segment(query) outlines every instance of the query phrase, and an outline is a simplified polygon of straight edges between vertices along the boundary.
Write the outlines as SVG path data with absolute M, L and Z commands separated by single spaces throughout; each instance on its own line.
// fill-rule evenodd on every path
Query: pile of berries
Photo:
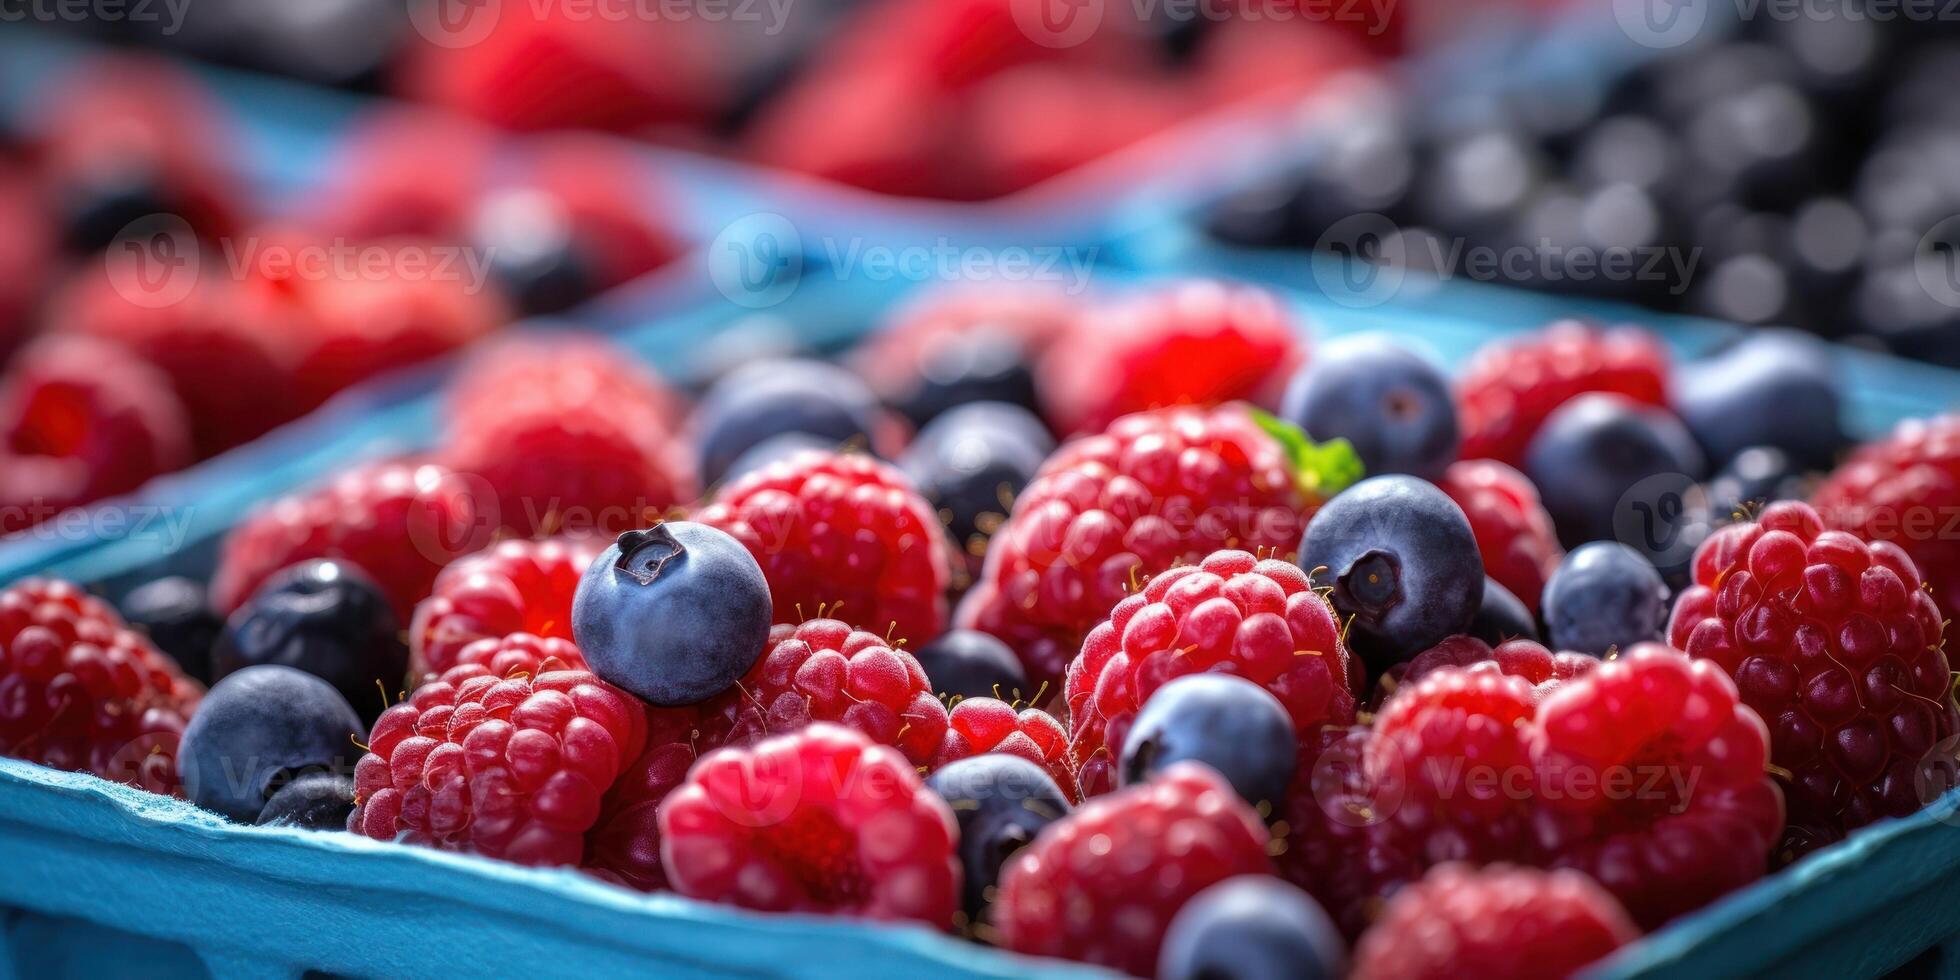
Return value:
M 788 359 L 734 368 L 689 400 L 607 341 L 570 334 L 489 349 L 450 383 L 440 444 L 426 455 L 365 464 L 250 516 L 223 543 L 211 586 L 165 578 L 129 594 L 121 615 L 69 583 L 25 581 L 0 592 L 0 752 L 181 795 L 229 819 L 327 829 L 528 864 L 574 867 L 608 883 L 756 909 L 918 922 L 1007 948 L 1149 976 L 1234 976 L 1270 963 L 1366 977 L 1567 974 L 1872 822 L 1916 811 L 1960 734 L 1943 637 L 1956 566 L 1947 551 L 1882 520 L 1888 510 L 1960 506 L 1950 418 L 1916 423 L 1852 453 L 1811 504 L 1783 497 L 1807 484 L 1816 448 L 1763 421 L 1794 387 L 1837 397 L 1806 343 L 1774 336 L 1678 365 L 1644 332 L 1563 323 L 1483 351 L 1456 382 L 1392 336 L 1309 344 L 1279 297 L 1245 286 L 1189 281 L 1098 304 L 1006 292 L 916 305 L 849 365 Z M 1118 343 L 1091 336 L 1118 314 L 1143 326 Z M 1687 379 L 1727 374 L 1718 412 Z M 1681 518 L 1661 536 L 1626 520 L 1666 512 Z M 134 445 L 166 434 L 132 422 L 115 436 Z

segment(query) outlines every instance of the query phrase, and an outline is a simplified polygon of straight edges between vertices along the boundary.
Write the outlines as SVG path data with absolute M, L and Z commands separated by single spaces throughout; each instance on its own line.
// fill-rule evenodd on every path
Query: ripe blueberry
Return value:
M 408 651 L 389 599 L 366 574 L 348 562 L 320 558 L 290 566 L 266 582 L 248 603 L 232 614 L 213 652 L 212 673 L 217 680 L 253 664 L 278 664 L 305 671 L 326 680 L 370 724 L 386 707 L 384 697 L 400 688 L 407 670 Z
M 825 439 L 831 447 L 853 442 L 869 447 L 880 416 L 876 398 L 856 375 L 830 364 L 812 360 L 792 359 L 749 363 L 722 377 L 703 397 L 692 420 L 701 477 L 706 485 L 721 482 L 742 453 L 771 437 L 792 431 Z
M 900 459 L 900 466 L 946 522 L 953 539 L 970 554 L 983 549 L 987 536 L 1004 519 L 1014 499 L 1054 448 L 1054 440 L 1036 417 L 1018 406 L 996 402 L 982 402 L 959 406 L 927 424 Z
M 1614 394 L 1594 393 L 1573 398 L 1553 413 L 1532 440 L 1526 454 L 1526 474 L 1543 492 L 1544 502 L 1566 547 L 1572 548 L 1592 540 L 1616 540 L 1616 520 L 1626 524 L 1625 530 L 1659 536 L 1669 532 L 1670 506 L 1677 509 L 1704 472 L 1703 453 L 1678 419 L 1667 412 Z M 1655 536 L 1650 548 L 1657 551 L 1669 548 L 1671 541 Z
M 982 326 L 933 338 L 917 354 L 917 382 L 891 398 L 892 406 L 915 426 L 924 427 L 937 418 L 961 406 L 978 402 L 1002 402 L 1033 412 L 1038 405 L 1034 375 L 1019 338 L 1007 332 Z
M 1302 538 L 1299 561 L 1319 585 L 1332 587 L 1329 597 L 1339 614 L 1352 618 L 1349 642 L 1376 675 L 1468 627 L 1481 604 L 1485 575 L 1473 532 L 1463 511 L 1435 486 L 1414 477 L 1397 475 L 1368 478 L 1335 496 L 1313 516 Z
M 1277 698 L 1260 686 L 1242 678 L 1217 672 L 1180 676 L 1153 693 L 1137 716 L 1122 746 L 1118 776 L 1120 786 L 1141 783 L 1168 766 L 1181 761 L 1198 761 L 1221 773 L 1241 797 L 1256 808 L 1265 804 L 1270 814 L 1282 800 L 1294 773 L 1298 744 L 1288 712 Z
M 980 922 L 1003 865 L 1050 824 L 1069 813 L 1069 803 L 1051 777 L 1042 768 L 1020 757 L 991 753 L 949 763 L 926 779 L 927 787 L 940 795 L 954 811 L 959 827 L 959 852 L 963 873 L 963 908 L 970 921 Z
M 172 576 L 154 580 L 131 591 L 121 603 L 120 610 L 125 621 L 148 635 L 152 643 L 175 660 L 185 673 L 199 680 L 210 680 L 212 652 L 225 622 L 209 605 L 206 590 L 202 584 L 189 578 Z
M 285 665 L 259 665 L 242 668 L 218 681 L 206 695 L 183 734 L 178 757 L 186 795 L 194 804 L 240 822 L 256 821 L 273 794 L 300 775 L 317 771 L 349 773 L 362 750 L 354 743 L 364 730 L 361 721 L 343 697 L 321 678 Z
M 311 772 L 297 777 L 273 794 L 255 821 L 260 826 L 288 826 L 321 831 L 341 831 L 347 829 L 347 821 L 355 806 L 355 784 L 351 776 L 330 772 Z
M 1712 466 L 1723 466 L 1751 446 L 1772 446 L 1785 452 L 1801 466 L 1829 467 L 1845 441 L 1840 419 L 1840 398 L 1830 349 L 1817 339 L 1788 330 L 1759 331 L 1716 354 L 1682 367 L 1673 398 L 1675 410 L 1705 451 Z
M 983 697 L 1012 701 L 1033 696 L 1024 667 L 1006 644 L 992 635 L 973 630 L 954 629 L 947 632 L 915 651 L 915 657 L 925 671 L 935 693 L 942 696 Z
M 1432 363 L 1383 335 L 1362 335 L 1338 339 L 1325 346 L 1292 380 L 1283 398 L 1281 416 L 1298 425 L 1317 441 L 1347 438 L 1370 474 L 1406 473 L 1434 480 L 1456 457 L 1459 441 L 1459 425 L 1448 381 Z
M 720 530 L 693 522 L 673 521 L 622 534 L 615 543 L 597 557 L 581 578 L 573 601 L 574 640 L 595 673 L 603 679 L 659 706 L 696 704 L 731 687 L 760 657 L 768 639 L 772 607 L 769 589 L 758 563 L 738 541 Z
M 1215 884 L 1193 897 L 1176 915 L 1165 935 L 1156 973 L 1161 980 L 1331 980 L 1345 975 L 1346 947 L 1330 918 L 1317 902 L 1294 886 L 1264 875 L 1241 875 Z
M 1546 584 L 1541 607 L 1553 648 L 1602 657 L 1612 649 L 1626 650 L 1636 644 L 1659 639 L 1669 613 L 1669 590 L 1656 568 L 1637 551 L 1620 543 L 1603 541 L 1586 544 L 1570 552 Z
M 1530 611 L 1516 595 L 1495 580 L 1486 577 L 1481 604 L 1466 633 L 1494 647 L 1513 639 L 1540 640 L 1540 633 L 1536 622 Z

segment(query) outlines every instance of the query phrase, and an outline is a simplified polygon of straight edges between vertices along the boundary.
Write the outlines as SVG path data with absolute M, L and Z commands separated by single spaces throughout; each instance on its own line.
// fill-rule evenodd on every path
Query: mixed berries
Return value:
M 1563 325 L 1481 356 L 1454 387 L 1424 358 L 1381 336 L 1310 346 L 1277 294 L 1200 281 L 1066 311 L 1024 295 L 926 305 L 848 363 L 766 361 L 711 380 L 699 405 L 604 339 L 570 333 L 497 345 L 457 371 L 430 451 L 362 463 L 254 511 L 218 544 L 210 582 L 165 575 L 125 593 L 122 615 L 73 584 L 29 580 L 0 591 L 0 752 L 174 794 L 236 822 L 325 830 L 580 872 L 606 883 L 761 910 L 908 921 L 1017 951 L 1161 977 L 1568 974 L 1879 819 L 1910 814 L 1960 761 L 1944 634 L 1954 566 L 1942 542 L 1888 516 L 1952 498 L 1951 418 L 1918 422 L 1853 453 L 1805 504 L 1820 454 L 1791 431 L 1716 425 L 1676 390 L 1693 374 L 1640 331 Z M 46 383 L 17 445 L 55 459 L 54 441 L 131 464 L 171 380 L 102 355 L 128 384 Z M 1784 347 L 1729 350 L 1748 398 L 1816 383 L 1816 364 Z M 1680 491 L 1673 539 L 1648 533 L 1655 477 Z M 1134 335 L 1083 340 L 1104 315 L 1132 318 Z M 984 329 L 1014 354 L 953 344 Z M 926 377 L 942 350 L 966 367 Z

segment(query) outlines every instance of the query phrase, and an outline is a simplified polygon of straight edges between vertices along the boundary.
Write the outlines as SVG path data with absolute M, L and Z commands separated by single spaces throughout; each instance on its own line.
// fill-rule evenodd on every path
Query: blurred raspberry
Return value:
M 1666 406 L 1670 364 L 1669 352 L 1650 334 L 1632 326 L 1606 330 L 1576 321 L 1559 321 L 1534 334 L 1493 344 L 1478 352 L 1457 381 L 1456 392 L 1464 439 L 1461 454 L 1464 459 L 1488 458 L 1521 467 L 1526 447 L 1545 419 L 1572 397 L 1589 392 L 1613 392 L 1645 404 Z
M 1487 575 L 1518 597 L 1534 615 L 1538 612 L 1545 584 L 1564 556 L 1551 518 L 1540 499 L 1538 490 L 1525 475 L 1508 465 L 1491 459 L 1465 459 L 1449 466 L 1438 486 L 1462 508 L 1471 524 Z
M 0 366 L 4 363 L 26 338 L 48 282 L 54 275 L 56 229 L 29 176 L 0 156 L 0 267 L 9 273 L 0 279 Z
M 1546 872 L 1501 866 L 1480 870 L 1462 865 L 1441 866 L 1389 901 L 1378 924 L 1365 935 L 1356 950 L 1353 976 L 1358 980 L 1503 980 L 1519 977 L 1563 977 L 1581 973 L 1585 967 L 1638 937 L 1639 931 L 1612 897 L 1583 875 L 1565 871 Z
M 1828 526 L 1852 532 L 1867 541 L 1889 540 L 1907 553 L 1932 589 L 1938 607 L 1949 614 L 1960 609 L 1960 524 L 1954 523 L 1960 512 L 1960 414 L 1949 414 L 1927 419 L 1906 421 L 1887 437 L 1861 447 L 1819 487 L 1812 501 Z
M 469 210 L 482 192 L 491 164 L 493 132 L 467 120 L 413 106 L 372 109 L 358 117 L 327 170 L 329 184 L 316 199 L 309 223 L 326 234 L 364 242 L 405 236 L 453 243 L 464 240 Z M 444 179 L 430 180 L 433 173 L 442 173 Z
M 34 342 L 21 352 L 0 380 L 0 484 L 0 533 L 10 533 L 43 521 L 68 508 L 135 490 L 152 478 L 185 466 L 192 460 L 184 412 L 163 375 L 119 346 L 84 336 L 53 334 Z
M 1396 680 L 1401 686 L 1415 683 L 1430 673 L 1445 667 L 1468 667 L 1485 662 L 1493 663 L 1503 674 L 1522 678 L 1532 685 L 1532 702 L 1540 703 L 1563 683 L 1588 673 L 1600 663 L 1598 659 L 1581 654 L 1563 652 L 1555 654 L 1537 642 L 1520 639 L 1510 640 L 1494 648 L 1477 638 L 1459 635 L 1448 638 L 1409 661 Z
M 1188 280 L 1086 312 L 1078 324 L 1045 353 L 1038 367 L 1040 388 L 1050 422 L 1059 433 L 1099 432 L 1123 415 L 1175 405 L 1207 406 L 1242 399 L 1270 405 L 1276 401 L 1281 386 L 1306 354 L 1304 332 L 1278 296 L 1260 288 L 1208 280 Z

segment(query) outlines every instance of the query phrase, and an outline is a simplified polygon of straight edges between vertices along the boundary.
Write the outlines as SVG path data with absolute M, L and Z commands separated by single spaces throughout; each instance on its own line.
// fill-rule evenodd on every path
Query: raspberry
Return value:
M 1065 692 L 1071 719 L 1071 749 L 1085 796 L 1108 791 L 1112 783 L 1114 760 L 1138 711 L 1153 692 L 1174 677 L 1205 671 L 1231 672 L 1266 687 L 1285 706 L 1303 740 L 1322 725 L 1345 725 L 1355 720 L 1347 654 L 1333 610 L 1296 565 L 1274 559 L 1259 560 L 1247 552 L 1229 550 L 1212 553 L 1198 565 L 1176 568 L 1153 577 L 1141 592 L 1118 602 L 1107 621 L 1092 630 L 1069 669 Z
M 471 665 L 482 668 L 483 672 L 495 677 L 509 677 L 520 673 L 534 676 L 551 669 L 589 670 L 589 666 L 576 646 L 568 640 L 554 637 L 541 637 L 525 632 L 514 632 L 500 637 L 486 637 L 467 644 L 458 650 L 450 666 Z
M 630 146 L 584 134 L 558 135 L 537 143 L 530 160 L 526 183 L 548 194 L 555 205 L 564 208 L 581 255 L 596 264 L 596 287 L 607 290 L 666 264 L 680 255 L 686 246 L 672 230 L 654 223 L 651 216 L 667 214 L 671 202 L 662 200 Z
M 586 871 L 611 882 L 644 891 L 665 891 L 671 887 L 661 860 L 658 808 L 686 778 L 702 747 L 698 707 L 647 708 L 648 735 L 645 750 L 627 766 L 603 800 L 600 818 L 586 837 Z
M 1548 416 L 1568 400 L 1585 392 L 1613 392 L 1649 405 L 1666 406 L 1669 369 L 1669 354 L 1651 335 L 1630 326 L 1605 330 L 1577 321 L 1559 321 L 1530 336 L 1489 346 L 1473 359 L 1455 386 L 1463 437 L 1461 456 L 1465 459 L 1489 458 L 1520 467 L 1529 441 Z
M 1508 641 L 1494 648 L 1472 636 L 1453 636 L 1409 661 L 1397 680 L 1400 685 L 1410 684 L 1443 667 L 1469 667 L 1482 662 L 1493 662 L 1501 673 L 1522 678 L 1532 685 L 1531 701 L 1536 705 L 1565 682 L 1586 674 L 1599 664 L 1599 660 L 1585 655 L 1565 652 L 1555 654 L 1536 642 L 1520 639 Z
M 1489 459 L 1465 459 L 1449 466 L 1438 486 L 1462 508 L 1470 522 L 1487 575 L 1518 597 L 1535 616 L 1538 610 L 1545 584 L 1564 556 L 1552 521 L 1531 481 L 1511 466 Z
M 745 475 L 723 490 L 695 519 L 727 532 L 745 545 L 766 573 L 778 622 L 799 620 L 821 608 L 848 616 L 852 623 L 918 643 L 927 643 L 946 628 L 945 592 L 950 581 L 952 546 L 938 517 L 898 470 L 864 455 L 804 451 Z
M 22 529 L 67 508 L 136 489 L 155 476 L 177 469 L 191 461 L 184 411 L 162 375 L 118 346 L 86 337 L 56 333 L 30 344 L 12 364 L 0 389 L 0 505 L 0 533 Z
M 438 465 L 412 462 L 382 462 L 347 471 L 324 487 L 272 501 L 231 531 L 222 547 L 211 591 L 213 606 L 226 614 L 243 604 L 270 575 L 294 563 L 313 558 L 344 558 L 368 573 L 389 597 L 402 621 L 408 620 L 416 602 L 428 595 L 432 583 L 446 562 L 487 545 L 490 531 L 480 518 L 484 504 L 457 475 Z
M 402 840 L 449 850 L 465 850 L 529 865 L 578 864 L 583 854 L 583 835 L 600 817 L 601 798 L 644 746 L 647 725 L 642 704 L 587 671 L 542 664 L 543 673 L 498 676 L 483 664 L 463 663 L 380 715 L 355 773 L 356 804 L 347 829 L 378 840 Z
M 1428 863 L 1457 859 L 1486 862 L 1517 857 L 1527 850 L 1526 804 L 1531 783 L 1530 726 L 1535 713 L 1530 683 L 1489 667 L 1436 670 L 1391 697 L 1377 717 L 1362 759 L 1376 790 L 1399 805 L 1389 819 L 1418 844 Z
M 916 765 L 929 764 L 948 732 L 947 713 L 916 660 L 878 636 L 833 619 L 817 619 L 797 625 L 779 624 L 771 630 L 770 648 L 734 689 L 700 706 L 705 748 L 747 744 L 818 722 L 836 723 L 900 750 Z
M 27 174 L 0 158 L 0 267 L 10 271 L 0 282 L 0 363 L 4 363 L 27 336 L 47 282 L 53 280 L 56 257 L 56 231 L 51 215 L 40 199 L 38 189 Z
M 161 794 L 179 791 L 176 755 L 180 737 L 201 696 L 201 687 L 183 676 L 172 661 L 124 623 L 109 606 L 67 582 L 27 578 L 0 591 L 0 753 L 59 769 L 85 771 Z
M 468 211 L 483 191 L 495 144 L 489 129 L 462 119 L 417 107 L 394 106 L 362 112 L 353 122 L 333 162 L 325 168 L 328 183 L 317 195 L 309 223 L 327 235 L 363 241 L 409 236 L 456 242 L 465 239 Z M 432 181 L 428 176 L 439 171 L 444 179 Z
M 954 851 L 955 823 L 944 802 L 925 788 L 914 768 L 897 752 L 845 728 L 821 724 L 761 742 L 752 749 L 723 749 L 704 757 L 659 810 L 662 860 L 674 887 L 683 895 L 763 910 L 811 912 L 921 921 L 944 929 L 958 906 L 960 867 Z
M 1536 773 L 1535 830 L 1546 864 L 1584 871 L 1617 897 L 1636 921 L 1649 929 L 1762 877 L 1783 822 L 1782 796 L 1766 772 L 1770 744 L 1760 718 L 1737 698 L 1736 687 L 1717 665 L 1656 644 L 1643 644 L 1560 689 L 1540 705 L 1532 737 Z
M 1364 931 L 1389 893 L 1420 876 L 1425 865 L 1420 841 L 1391 819 L 1398 805 L 1374 780 L 1365 761 L 1373 734 L 1366 727 L 1344 728 L 1329 726 L 1302 740 L 1295 776 L 1288 792 L 1284 825 L 1275 825 L 1275 832 L 1285 834 L 1285 846 L 1275 859 L 1282 876 L 1316 897 L 1350 941 Z
M 156 299 L 118 286 L 143 273 L 141 257 L 113 251 L 69 282 L 52 301 L 50 319 L 67 329 L 122 344 L 164 372 L 186 410 L 197 458 L 210 457 L 298 417 L 305 408 L 292 371 L 293 339 L 308 332 L 286 309 L 252 307 L 229 280 L 199 279 L 180 301 L 158 305 Z
M 665 510 L 694 496 L 694 476 L 670 426 L 675 397 L 653 374 L 631 367 L 628 356 L 602 341 L 578 341 L 568 345 L 514 344 L 481 361 L 459 381 L 450 398 L 449 442 L 441 455 L 450 467 L 481 480 L 496 498 L 498 523 L 520 537 L 569 530 L 614 534 L 653 523 Z
M 1915 783 L 1919 768 L 1957 728 L 1940 612 L 1906 553 L 1891 542 L 1867 542 L 1843 531 L 1826 531 L 1817 513 L 1799 502 L 1780 502 L 1765 509 L 1757 523 L 1735 524 L 1716 532 L 1697 549 L 1693 564 L 1694 585 L 1678 598 L 1669 627 L 1670 641 L 1733 676 L 1742 698 L 1769 724 L 1771 755 L 1788 793 L 1789 825 L 1781 851 L 1785 860 L 1842 837 L 1846 832 L 1884 817 L 1910 814 L 1922 805 Z
M 988 753 L 1013 755 L 1043 767 L 1072 801 L 1078 799 L 1074 769 L 1068 751 L 1068 735 L 1066 729 L 1050 715 L 1036 708 L 1017 710 L 1013 706 L 994 698 L 967 698 L 955 704 L 948 716 L 948 729 L 929 766 L 933 771 L 958 760 Z
M 1061 433 L 1099 433 L 1121 416 L 1174 404 L 1212 405 L 1243 398 L 1272 404 L 1289 374 L 1305 355 L 1301 329 L 1277 296 L 1259 288 L 1196 279 L 1088 313 L 1045 354 L 1038 366 L 1041 395 L 1051 424 Z
M 981 578 L 960 606 L 954 626 L 992 633 L 1016 649 L 1034 682 L 1057 681 L 1089 632 L 1142 576 L 1155 575 L 1180 562 L 1194 562 L 1220 548 L 1241 548 L 1282 557 L 1293 553 L 1315 502 L 1298 487 L 1285 448 L 1241 405 L 1210 409 L 1179 407 L 1126 416 L 1100 435 L 1078 440 L 1057 451 L 1017 500 L 1007 523 L 992 537 Z
M 410 628 L 411 670 L 414 675 L 441 674 L 453 665 L 460 650 L 480 640 L 518 632 L 565 640 L 572 639 L 571 608 L 580 577 L 604 547 L 595 539 L 564 538 L 560 539 L 506 541 L 448 565 L 435 579 L 430 596 L 417 605 Z
M 1379 923 L 1365 935 L 1356 950 L 1353 976 L 1358 980 L 1480 980 L 1494 978 L 1570 976 L 1640 935 L 1613 898 L 1584 876 L 1563 870 L 1550 872 L 1508 867 L 1478 869 L 1454 864 L 1436 868 L 1416 884 L 1400 891 L 1387 905 Z
M 1829 527 L 1850 532 L 1867 541 L 1890 540 L 1906 552 L 1931 587 L 1938 608 L 1950 613 L 1960 609 L 1960 544 L 1956 544 L 1955 514 L 1960 514 L 1960 414 L 1949 414 L 1930 419 L 1905 421 L 1890 436 L 1859 448 L 1817 489 L 1812 502 Z
M 1164 931 L 1183 904 L 1206 887 L 1238 874 L 1270 874 L 1266 828 L 1220 777 L 1201 764 L 1185 762 L 1171 766 L 1149 782 L 1094 800 L 1048 827 L 1003 867 L 1000 892 L 991 912 L 1003 946 L 1022 953 L 1070 958 L 1144 976 L 1152 974 Z

